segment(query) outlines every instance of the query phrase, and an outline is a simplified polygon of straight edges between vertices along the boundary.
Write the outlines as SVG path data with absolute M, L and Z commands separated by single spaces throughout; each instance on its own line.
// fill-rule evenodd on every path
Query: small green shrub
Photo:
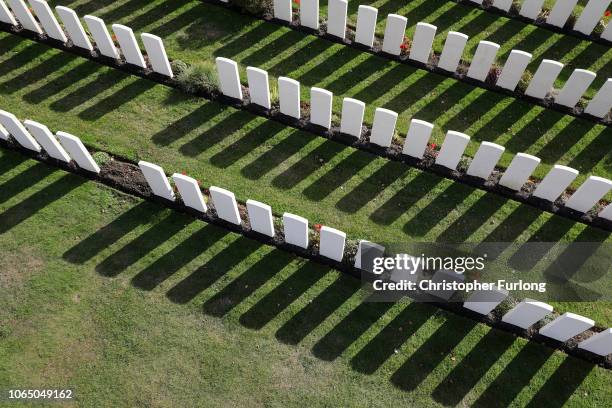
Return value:
M 532 79 L 533 79 L 533 75 L 530 71 L 526 70 L 523 74 L 517 86 L 517 90 L 518 90 L 522 93 L 524 93 Z
M 215 66 L 209 62 L 200 62 L 188 66 L 176 75 L 177 81 L 182 89 L 189 93 L 210 92 L 214 91 L 218 89 L 218 81 Z
M 173 60 L 171 63 L 171 69 L 175 76 L 177 76 L 186 70 L 187 70 L 188 66 L 184 61 L 180 60 L 176 59 L 178 60 Z
M 606 28 L 606 24 L 602 21 L 599 21 L 593 31 L 593 34 L 596 34 L 601 35 L 605 29 Z
M 233 4 L 252 14 L 258 15 L 262 15 L 267 13 L 272 15 L 273 7 L 273 0 L 232 0 Z
M 100 166 L 102 166 L 107 163 L 113 160 L 111 156 L 107 153 L 102 151 L 99 151 L 92 154 L 92 157 L 96 163 Z

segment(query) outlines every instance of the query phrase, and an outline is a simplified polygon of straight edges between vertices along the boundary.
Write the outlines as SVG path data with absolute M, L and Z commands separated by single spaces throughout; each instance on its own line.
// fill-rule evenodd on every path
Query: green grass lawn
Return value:
M 518 406 L 605 406 L 612 398 L 612 378 L 607 370 L 426 305 L 406 302 L 391 304 L 362 302 L 358 281 L 318 265 L 182 215 L 0 149 L 0 254 L 3 268 L 0 277 L 0 389 L 53 387 L 74 389 L 78 406 L 389 406 L 398 404 L 421 406 L 472 405 L 486 407 L 500 404 Z
M 0 106 L 23 118 L 31 118 L 47 125 L 54 130 L 64 130 L 79 136 L 87 145 L 135 160 L 144 159 L 160 164 L 170 173 L 184 171 L 201 180 L 204 185 L 216 185 L 230 189 L 242 200 L 250 198 L 269 203 L 278 214 L 287 211 L 302 215 L 312 222 L 333 226 L 346 232 L 352 240 L 362 238 L 382 243 L 411 241 L 424 242 L 470 242 L 583 241 L 610 242 L 610 234 L 427 173 L 303 132 L 199 98 L 192 98 L 183 93 L 11 35 L 1 34 L 0 43 L 7 52 L 0 57 Z M 587 173 L 602 174 L 610 159 L 610 152 L 591 142 L 575 159 L 584 164 L 576 167 Z M 570 310 L 590 317 L 605 325 L 612 321 L 612 313 L 605 303 L 558 305 L 561 310 Z

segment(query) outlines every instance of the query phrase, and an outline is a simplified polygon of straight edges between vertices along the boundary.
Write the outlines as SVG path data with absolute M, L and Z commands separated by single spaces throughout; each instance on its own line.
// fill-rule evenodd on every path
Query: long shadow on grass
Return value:
M 261 41 L 263 41 L 276 32 L 282 30 L 278 26 L 262 22 L 261 23 L 254 25 L 251 29 L 236 36 L 232 36 L 231 39 L 226 42 L 220 47 L 216 49 L 215 54 L 222 57 L 231 58 L 245 50 L 245 45 L 252 47 Z
M 39 64 L 31 67 L 17 76 L 0 83 L 0 88 L 4 88 L 7 93 L 14 93 L 24 88 L 43 80 L 66 65 L 74 61 L 78 57 L 69 54 L 52 50 L 49 56 L 45 56 Z
M 22 222 L 26 220 L 48 205 L 60 199 L 87 181 L 86 179 L 69 174 L 67 174 L 43 188 L 6 210 L 0 214 L 0 234 L 5 233 Z M 38 176 L 36 180 L 41 180 Z
M 111 94 L 79 113 L 79 117 L 90 121 L 94 121 L 117 109 L 132 100 L 142 95 L 156 86 L 155 82 L 143 79 L 136 78 Z
M 201 21 L 203 17 L 202 9 L 200 4 L 196 3 L 190 8 L 181 13 L 170 20 L 166 21 L 147 31 L 162 38 L 166 38 L 178 32 L 183 28 L 197 21 Z M 185 3 L 180 1 L 175 1 L 171 2 L 162 2 L 144 13 L 134 17 L 123 24 L 130 27 L 135 31 L 141 30 L 143 28 L 161 20 L 185 5 Z M 186 38 L 185 42 L 200 40 L 197 38 Z
M 165 218 L 153 225 L 146 231 L 106 258 L 96 266 L 96 271 L 103 276 L 115 276 L 121 273 L 161 245 L 187 226 L 193 220 L 186 216 L 172 210 Z
M 139 226 L 146 224 L 161 214 L 161 207 L 146 201 L 143 201 L 120 215 L 114 220 L 75 245 L 63 254 L 63 258 L 69 262 L 78 264 L 82 264 L 94 257 L 105 249 L 111 246 Z
M 94 76 L 88 82 L 84 83 L 78 88 L 50 104 L 50 109 L 60 112 L 68 112 L 86 103 L 97 96 L 100 93 L 114 88 L 124 81 L 129 81 L 128 77 L 119 71 L 109 68 L 103 68 Z
M 603 169 L 606 173 L 612 172 L 612 129 L 608 128 L 604 128 L 599 134 L 574 157 L 570 161 L 567 165 L 585 173 L 594 169 L 597 164 L 604 160 L 602 165 Z
M 134 276 L 131 281 L 134 286 L 146 290 L 152 290 L 201 254 L 229 233 L 227 230 L 215 226 L 211 224 L 207 224 L 198 230 L 154 262 L 147 265 L 147 267 Z
M 37 88 L 30 91 L 23 96 L 24 100 L 34 104 L 40 103 L 51 97 L 56 95 L 74 85 L 80 81 L 94 74 L 99 70 L 100 66 L 90 61 L 83 61 L 69 71 L 54 79 L 48 81 Z
M 0 62 L 0 77 L 8 74 L 15 70 L 19 69 L 33 61 L 38 57 L 46 52 L 53 52 L 48 48 L 36 43 L 29 43 L 26 47 L 21 49 L 21 50 Z M 15 46 L 19 45 L 21 42 L 25 42 L 26 40 L 16 36 L 12 36 L 15 42 Z
M 211 259 L 203 265 L 199 267 L 187 277 L 181 281 L 169 290 L 166 295 L 173 302 L 182 304 L 187 303 L 197 296 L 201 292 L 210 286 L 251 254 L 258 250 L 263 245 L 257 241 L 240 236 Z
M 223 317 L 228 313 L 236 306 L 280 272 L 296 258 L 293 255 L 281 250 L 273 249 L 228 285 L 204 303 L 203 310 L 207 314 L 219 317 Z
M 212 122 L 216 117 L 224 112 L 225 108 L 217 103 L 209 102 L 205 102 L 190 113 L 170 124 L 165 128 L 152 136 L 152 139 L 155 144 L 162 146 L 167 146 L 180 139 L 186 136 L 199 127 L 204 123 Z M 173 90 L 170 95 L 178 96 Z
M 43 180 L 47 177 L 55 172 L 55 169 L 43 163 L 37 163 L 21 172 L 10 179 L 0 184 L 0 205 L 12 197 L 24 191 Z M 9 159 L 4 156 L 2 158 L 3 166 L 7 171 L 20 163 L 13 159 Z

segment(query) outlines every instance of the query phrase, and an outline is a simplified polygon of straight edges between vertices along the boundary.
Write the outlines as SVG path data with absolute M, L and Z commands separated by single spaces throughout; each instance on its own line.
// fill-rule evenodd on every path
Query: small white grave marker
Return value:
M 87 50 L 92 51 L 93 47 L 75 11 L 67 7 L 59 6 L 55 9 L 63 23 L 68 36 L 76 47 L 82 48 Z
M 612 188 L 612 181 L 607 179 L 595 176 L 590 176 L 572 195 L 565 204 L 565 206 L 574 210 L 585 213 L 598 203 L 598 201 L 604 197 Z
M 487 315 L 492 311 L 508 296 L 508 292 L 503 289 L 498 289 L 496 288 L 492 290 L 482 290 L 473 292 L 462 305 L 466 308 L 482 315 Z
M 319 25 L 319 0 L 300 0 L 300 21 L 301 25 L 318 31 Z
M 275 18 L 288 22 L 292 22 L 292 0 L 274 0 L 274 8 L 273 10 Z
M 519 12 L 521 16 L 534 20 L 536 19 L 543 7 L 544 0 L 524 0 L 524 1 Z
M 270 206 L 266 204 L 253 200 L 248 199 L 246 204 L 250 224 L 252 230 L 270 237 L 274 237 L 275 233 L 274 229 L 272 211 Z
M 564 66 L 562 63 L 556 61 L 544 59 L 541 63 L 528 86 L 525 92 L 526 95 L 539 99 L 543 99 L 547 94 L 553 90 L 554 82 Z
M 162 40 L 160 37 L 147 33 L 142 33 L 141 38 L 152 68 L 157 73 L 173 78 L 173 74 L 169 60 Z
M 432 46 L 437 29 L 436 26 L 423 22 L 419 22 L 416 26 L 409 55 L 409 59 L 415 60 L 424 64 L 428 63 L 431 52 Z
M 10 133 L 0 124 L 0 139 L 5 140 L 9 140 Z
M 444 281 L 451 282 L 456 282 L 461 283 L 465 281 L 465 276 L 454 271 L 450 270 L 438 270 L 433 276 L 430 280 L 433 288 L 431 289 L 424 290 L 424 292 L 428 293 L 435 297 L 440 298 L 446 301 L 450 300 L 453 295 L 456 291 L 452 289 L 439 289 L 434 289 L 436 284 L 440 284 Z
M 234 193 L 218 187 L 212 186 L 209 190 L 213 204 L 219 218 L 239 226 L 241 223 L 240 215 Z
M 46 126 L 34 121 L 29 120 L 25 120 L 24 124 L 34 138 L 52 158 L 68 163 L 71 161 L 71 158 L 52 133 Z
M 85 15 L 84 19 L 95 42 L 97 47 L 101 54 L 110 58 L 119 59 L 120 57 L 119 53 L 113 41 L 103 20 L 97 17 L 89 15 Z
M 37 152 L 41 152 L 41 147 L 23 125 L 16 117 L 14 114 L 1 110 L 0 111 L 0 123 L 13 137 L 20 145 L 27 149 Z
M 575 24 L 573 29 L 587 35 L 591 34 L 599 21 L 610 4 L 610 0 L 592 0 L 587 3 Z
M 555 99 L 555 103 L 571 108 L 575 107 L 580 100 L 581 96 L 586 92 L 591 83 L 595 80 L 596 74 L 590 71 L 581 69 L 575 69 Z
M 578 349 L 583 349 L 592 353 L 602 356 L 606 356 L 612 352 L 612 328 L 608 328 L 601 332 L 594 335 L 578 344 Z
M 607 220 L 612 221 L 612 204 L 608 204 L 598 215 L 600 217 Z
M 532 57 L 532 54 L 518 50 L 512 50 L 509 55 L 505 63 L 501 73 L 497 81 L 496 85 L 507 90 L 514 91 L 521 79 Z
M 18 21 L 22 25 L 24 29 L 34 32 L 38 34 L 44 34 L 40 26 L 30 11 L 30 10 L 23 0 L 6 0 L 9 6 L 12 10 L 15 16 Z
M 50 8 L 47 2 L 43 0 L 30 0 L 31 6 L 48 36 L 63 43 L 67 42 L 67 38 Z
M 612 106 L 612 78 L 609 78 L 586 107 L 585 113 L 592 115 L 599 118 L 603 118 L 609 113 Z
M 298 119 L 300 118 L 300 86 L 299 82 L 293 79 L 285 77 L 279 77 L 278 80 L 279 97 L 280 105 L 280 112 L 291 117 Z
M 553 202 L 558 198 L 573 181 L 578 176 L 579 172 L 572 168 L 560 165 L 554 165 L 553 167 L 539 184 L 532 195 Z
M 579 0 L 557 0 L 552 9 L 546 21 L 549 24 L 558 27 L 562 28 L 565 24 L 570 16 L 578 1 Z
M 500 47 L 498 44 L 487 41 L 480 41 L 469 67 L 467 75 L 470 78 L 480 81 L 485 81 L 489 73 L 491 67 L 495 60 L 496 55 Z
M 462 157 L 462 155 L 469 142 L 470 137 L 462 133 L 454 131 L 448 131 L 442 146 L 436 158 L 435 163 L 455 171 Z
M 320 255 L 339 262 L 343 259 L 346 236 L 345 233 L 336 229 L 325 226 L 322 226 L 320 232 L 320 249 L 319 251 Z
M 138 164 L 142 172 L 154 195 L 158 196 L 171 201 L 175 201 L 175 195 L 163 169 L 159 166 L 155 164 L 140 160 Z
M 308 233 L 308 220 L 302 217 L 288 213 L 283 213 L 283 221 L 285 242 L 305 249 L 308 247 L 309 240 Z
M 182 174 L 175 173 L 172 177 L 185 206 L 192 208 L 203 213 L 207 213 L 207 207 L 202 193 L 197 180 Z
M 513 308 L 502 317 L 502 321 L 524 329 L 528 328 L 549 314 L 553 312 L 553 307 L 545 303 L 530 299 L 527 298 Z
M 512 0 L 494 0 L 492 6 L 496 8 L 507 12 L 508 11 L 509 11 L 512 4 Z
M 112 27 L 114 33 L 115 33 L 123 55 L 128 63 L 142 68 L 146 68 L 146 64 L 143 56 L 132 29 L 126 26 L 118 24 L 113 24 Z
M 531 155 L 523 153 L 517 153 L 499 181 L 499 184 L 506 187 L 517 191 L 521 189 L 540 162 L 540 159 Z
M 406 26 L 407 24 L 407 18 L 394 14 L 388 14 L 383 41 L 382 49 L 383 51 L 393 55 L 400 55 L 401 49 L 400 47 L 404 40 Z
M 488 179 L 505 150 L 505 147 L 489 142 L 485 141 L 482 142 L 471 163 L 467 171 L 468 175 L 484 179 Z
M 354 266 L 359 269 L 363 269 L 369 272 L 373 272 L 373 262 L 375 258 L 384 256 L 385 247 L 381 245 L 365 240 L 359 240 L 358 249 L 356 254 Z
M 468 39 L 468 36 L 462 33 L 451 31 L 449 31 L 438 63 L 438 67 L 449 72 L 455 73 L 459 64 Z
M 79 138 L 65 132 L 57 131 L 56 136 L 63 147 L 80 168 L 97 174 L 100 173 L 100 168 L 82 142 Z
M 238 70 L 238 66 L 236 62 L 230 59 L 221 57 L 217 57 L 216 62 L 221 91 L 223 95 L 242 100 L 242 92 Z
M 592 320 L 576 314 L 570 313 L 565 313 L 553 321 L 547 324 L 539 330 L 539 333 L 543 335 L 554 339 L 561 342 L 564 342 L 594 326 L 595 322 Z
M 343 102 L 341 120 L 341 132 L 358 138 L 360 137 L 365 109 L 365 103 L 361 101 L 350 98 L 344 98 Z
M 253 67 L 247 67 L 247 77 L 249 89 L 249 93 L 251 102 L 267 109 L 271 109 L 271 104 L 270 95 L 268 74 L 265 70 Z
M 17 25 L 17 22 L 13 15 L 3 0 L 0 0 L 0 20 L 1 22 L 15 26 Z
M 328 6 L 328 10 L 327 33 L 336 37 L 343 39 L 345 38 L 348 1 L 346 0 L 329 0 Z
M 329 130 L 331 126 L 332 106 L 333 93 L 329 91 L 321 88 L 312 87 L 310 97 L 310 122 L 316 125 L 322 126 Z
M 434 125 L 425 121 L 416 119 L 412 119 L 410 125 L 403 147 L 403 153 L 410 156 L 420 159 L 422 159 L 432 132 Z
M 376 23 L 378 10 L 375 8 L 370 6 L 360 5 L 358 9 L 357 23 L 356 27 L 355 42 L 371 47 L 373 46 L 375 34 Z
M 384 108 L 377 108 L 375 112 L 373 124 L 370 139 L 370 143 L 372 143 L 384 147 L 390 147 L 395 130 L 398 113 Z

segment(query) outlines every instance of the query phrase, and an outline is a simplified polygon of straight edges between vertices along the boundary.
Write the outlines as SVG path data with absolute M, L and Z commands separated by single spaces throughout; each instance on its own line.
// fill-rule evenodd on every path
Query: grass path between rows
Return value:
M 105 407 L 126 406 L 385 406 L 398 405 L 432 406 L 465 405 L 485 407 L 494 405 L 531 406 L 606 406 L 612 399 L 612 377 L 610 372 L 564 354 L 421 304 L 402 302 L 395 304 L 363 303 L 356 280 L 237 235 L 39 163 L 12 152 L 0 150 L 0 254 L 3 268 L 0 277 L 0 388 L 72 388 L 78 400 L 65 406 Z

